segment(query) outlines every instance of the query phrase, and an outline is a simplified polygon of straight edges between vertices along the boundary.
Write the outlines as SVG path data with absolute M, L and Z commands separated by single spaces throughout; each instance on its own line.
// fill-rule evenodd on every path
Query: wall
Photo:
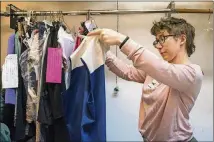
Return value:
M 213 83 L 213 31 L 209 32 L 205 30 L 209 27 L 213 27 L 213 14 L 208 22 L 209 14 L 177 14 L 173 16 L 186 18 L 196 29 L 196 37 L 195 41 L 196 47 L 196 51 L 191 58 L 192 61 L 201 66 L 205 73 L 205 76 L 202 89 L 194 108 L 191 113 L 190 120 L 193 126 L 195 137 L 200 141 L 213 141 Z M 107 124 L 107 133 L 108 141 L 141 141 L 142 139 L 137 129 L 139 104 L 141 95 L 142 84 L 132 82 L 128 82 L 118 78 L 118 85 L 120 89 L 118 97 L 113 97 L 112 93 L 115 86 L 115 75 L 106 69 L 106 78 Z M 150 29 L 154 20 L 159 20 L 164 14 L 136 14 L 132 15 L 119 15 L 119 31 L 130 36 L 130 37 L 157 54 L 159 53 L 153 48 L 152 44 L 154 37 L 150 35 Z M 94 9 L 98 10 L 107 9 L 116 9 L 116 2 L 48 2 L 39 2 L 35 3 L 31 2 L 13 2 L 13 4 L 22 9 L 31 10 L 61 10 L 65 11 L 76 10 L 83 10 Z M 167 7 L 168 2 L 119 2 L 119 9 L 162 9 Z M 9 18 L 1 17 L 1 65 L 2 65 L 6 54 L 7 42 L 8 37 L 14 31 L 9 28 Z M 110 28 L 116 30 L 117 28 L 117 15 L 107 15 L 105 16 L 93 16 L 98 26 L 101 27 Z M 176 8 L 213 8 L 213 2 L 176 2 Z M 84 20 L 86 16 L 65 16 L 66 23 L 72 28 L 73 26 L 78 27 L 80 22 Z M 127 63 L 131 63 L 118 49 L 118 57 Z M 3 2 L 1 6 L 1 10 L 5 10 L 5 6 L 10 2 Z M 112 52 L 116 53 L 116 48 L 111 48 Z M 207 24 L 210 20 L 210 25 Z

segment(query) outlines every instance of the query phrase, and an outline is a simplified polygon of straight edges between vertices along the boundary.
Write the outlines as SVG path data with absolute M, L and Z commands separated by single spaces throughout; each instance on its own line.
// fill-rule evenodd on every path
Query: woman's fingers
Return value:
M 102 31 L 102 29 L 97 29 L 95 30 L 94 30 L 88 33 L 87 36 L 100 35 Z
M 87 36 L 95 36 L 93 35 L 99 36 L 99 41 L 100 41 L 110 46 L 111 45 L 118 45 L 118 38 L 120 38 L 120 34 L 117 34 L 119 33 L 115 31 L 110 29 L 98 29 L 94 30 L 90 32 L 89 33 Z

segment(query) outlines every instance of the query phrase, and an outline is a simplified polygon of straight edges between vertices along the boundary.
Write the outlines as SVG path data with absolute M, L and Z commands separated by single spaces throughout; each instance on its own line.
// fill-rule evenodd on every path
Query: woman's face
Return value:
M 158 32 L 156 36 L 156 41 L 153 43 L 155 47 L 155 49 L 156 47 L 163 58 L 165 60 L 169 62 L 171 62 L 177 55 L 181 50 L 181 46 L 183 43 L 181 39 L 179 38 L 175 38 L 177 39 L 173 38 L 176 36 L 174 34 L 170 34 L 165 30 Z

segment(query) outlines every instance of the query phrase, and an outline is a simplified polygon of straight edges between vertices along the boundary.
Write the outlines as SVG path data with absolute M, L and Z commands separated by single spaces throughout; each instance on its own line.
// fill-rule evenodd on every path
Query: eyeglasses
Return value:
M 174 35 L 168 35 L 164 36 L 160 36 L 160 38 L 155 40 L 153 43 L 153 45 L 156 49 L 156 45 L 159 43 L 162 45 L 168 37 L 172 36 L 176 36 Z

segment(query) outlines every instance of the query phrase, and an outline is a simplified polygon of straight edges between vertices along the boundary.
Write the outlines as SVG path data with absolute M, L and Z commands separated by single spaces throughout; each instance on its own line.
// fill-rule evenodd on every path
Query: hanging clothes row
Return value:
M 46 142 L 71 141 L 106 141 L 105 90 L 104 59 L 104 54 L 103 47 L 96 37 L 90 38 L 79 35 L 85 35 L 96 27 L 89 21 L 85 21 L 81 23 L 81 27 L 78 34 L 67 32 L 69 28 L 65 23 L 59 20 L 51 21 L 44 20 L 42 21 L 37 21 L 33 18 L 20 17 L 17 22 L 17 27 L 14 34 L 11 35 L 8 40 L 8 55 L 16 55 L 18 64 L 18 86 L 13 88 L 5 87 L 5 102 L 4 106 L 3 121 L 9 128 L 12 141 L 42 141 Z M 3 67 L 3 72 L 5 71 Z

